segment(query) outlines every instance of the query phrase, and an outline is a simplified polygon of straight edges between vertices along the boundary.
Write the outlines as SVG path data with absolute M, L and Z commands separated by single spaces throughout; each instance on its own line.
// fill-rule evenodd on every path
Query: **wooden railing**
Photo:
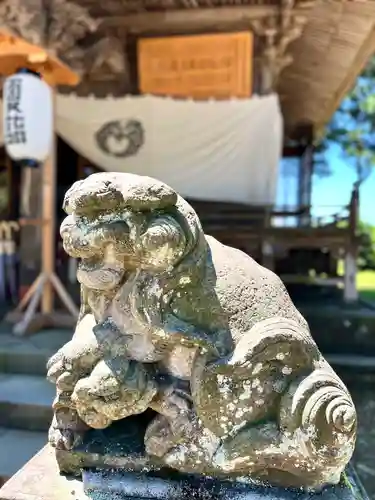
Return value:
M 348 248 L 348 246 L 357 244 L 356 240 L 359 199 L 358 190 L 354 188 L 349 205 L 343 207 L 333 206 L 319 207 L 332 212 L 322 216 L 305 216 L 311 213 L 311 207 L 302 207 L 298 209 L 290 209 L 274 210 L 268 206 L 257 207 L 231 203 L 222 203 L 197 200 L 189 200 L 199 215 L 205 232 L 215 237 L 225 243 L 239 248 L 254 256 L 257 260 L 261 260 L 262 245 L 267 241 L 286 250 L 290 248 L 327 248 L 335 251 Z M 279 225 L 274 223 L 280 218 L 284 220 L 291 220 L 293 224 Z M 303 225 L 297 223 L 302 220 Z

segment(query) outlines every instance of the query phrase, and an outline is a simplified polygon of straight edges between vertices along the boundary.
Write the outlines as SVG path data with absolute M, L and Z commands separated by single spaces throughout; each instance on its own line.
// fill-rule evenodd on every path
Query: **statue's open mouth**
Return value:
M 124 272 L 116 269 L 110 268 L 104 266 L 102 267 L 85 262 L 80 262 L 77 274 L 77 281 L 88 288 L 97 290 L 106 291 L 112 290 L 120 286 L 124 278 Z

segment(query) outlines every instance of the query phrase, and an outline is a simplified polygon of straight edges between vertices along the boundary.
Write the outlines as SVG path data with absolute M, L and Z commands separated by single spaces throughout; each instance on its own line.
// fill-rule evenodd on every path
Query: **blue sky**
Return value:
M 312 198 L 313 212 L 315 216 L 326 215 L 339 211 L 339 207 L 348 204 L 353 183 L 356 179 L 354 171 L 341 156 L 339 151 L 330 151 L 328 158 L 329 163 L 332 171 L 332 176 L 325 178 L 314 178 Z M 374 171 L 361 187 L 360 194 L 360 216 L 362 220 L 375 226 L 375 168 Z

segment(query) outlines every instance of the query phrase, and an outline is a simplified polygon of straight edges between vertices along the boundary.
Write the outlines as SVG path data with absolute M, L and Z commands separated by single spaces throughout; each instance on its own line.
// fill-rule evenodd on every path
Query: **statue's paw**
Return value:
M 55 410 L 54 415 L 48 434 L 48 440 L 52 447 L 63 450 L 68 450 L 80 443 L 85 433 L 89 427 L 80 418 L 76 410 L 66 407 L 57 407 Z
M 122 415 L 116 418 L 116 409 L 126 411 L 125 405 L 121 405 L 120 397 L 121 395 L 117 389 L 110 394 L 108 390 L 105 395 L 100 394 L 100 385 L 95 383 L 90 377 L 79 380 L 72 394 L 72 400 L 81 419 L 88 425 L 93 428 L 106 428 L 112 421 L 122 418 Z
M 95 342 L 86 344 L 73 339 L 62 347 L 55 355 L 51 357 L 47 364 L 47 379 L 51 382 L 56 384 L 59 378 L 67 372 L 79 377 L 90 372 L 98 361 L 102 358 L 102 352 L 100 346 Z
M 204 470 L 210 469 L 213 464 L 213 457 L 221 442 L 220 438 L 214 435 L 207 429 L 201 426 L 199 420 L 190 415 L 186 415 L 174 421 L 162 415 L 157 415 L 146 430 L 145 437 L 145 442 L 146 454 L 158 457 L 166 466 L 189 473 L 200 473 Z
M 80 378 L 79 374 L 75 373 L 76 372 L 65 371 L 56 379 L 55 383 L 57 388 L 59 392 L 69 392 L 71 393 L 74 389 L 75 385 L 76 385 Z
M 175 446 L 175 437 L 172 432 L 170 424 L 167 418 L 162 415 L 157 415 L 147 428 L 144 439 L 146 452 L 148 455 L 162 457 Z
M 62 450 L 70 450 L 81 443 L 85 434 L 85 431 L 78 431 L 70 429 L 63 429 L 57 428 L 52 425 L 51 426 L 48 433 L 48 441 L 51 446 L 57 449 Z
M 97 392 L 89 377 L 79 381 L 76 385 L 72 397 L 73 403 L 81 419 L 91 427 L 100 429 L 105 428 L 113 422 L 128 417 L 132 415 L 141 413 L 147 409 L 150 401 L 155 393 L 155 391 L 152 392 L 150 397 L 143 398 L 141 393 L 134 391 L 121 390 L 121 388 L 114 388 L 112 392 L 106 390 L 104 395 Z
M 65 357 L 64 358 L 64 353 L 61 348 L 57 353 L 50 358 L 47 364 L 47 379 L 52 383 L 56 384 L 57 379 L 65 372 L 64 365 L 65 365 L 64 361 Z
M 87 377 L 80 379 L 75 386 L 71 399 L 81 418 L 90 426 L 95 427 L 91 422 L 91 411 L 96 412 L 100 417 L 109 421 L 119 420 L 134 414 L 143 413 L 149 406 L 157 391 L 156 383 L 141 364 L 120 358 L 115 360 L 101 360 L 95 367 L 91 374 Z M 89 409 L 89 422 L 86 415 Z
M 94 408 L 85 406 L 81 406 L 77 408 L 80 417 L 90 428 L 97 429 L 104 429 L 108 427 L 112 424 L 113 420 L 112 420 L 106 415 L 98 411 Z

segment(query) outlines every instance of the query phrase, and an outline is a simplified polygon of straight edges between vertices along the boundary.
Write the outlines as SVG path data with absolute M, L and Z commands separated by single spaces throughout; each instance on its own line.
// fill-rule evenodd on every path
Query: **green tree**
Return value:
M 358 268 L 362 270 L 375 270 L 375 227 L 369 224 L 359 220 L 357 227 L 357 235 L 360 243 L 358 251 L 357 262 Z M 344 220 L 337 223 L 337 227 L 344 228 L 348 227 L 348 220 Z
M 366 270 L 375 270 L 375 228 L 372 226 L 361 221 L 358 226 L 358 232 L 360 239 L 360 245 L 358 253 L 358 262 L 357 262 L 359 269 Z
M 318 163 L 325 164 L 325 153 L 330 146 L 338 145 L 346 162 L 355 169 L 358 185 L 367 179 L 375 165 L 375 56 L 373 56 L 362 73 L 358 78 L 354 87 L 343 101 L 326 128 L 323 138 L 317 146 L 318 156 Z M 326 165 L 325 173 L 329 173 L 329 166 Z

